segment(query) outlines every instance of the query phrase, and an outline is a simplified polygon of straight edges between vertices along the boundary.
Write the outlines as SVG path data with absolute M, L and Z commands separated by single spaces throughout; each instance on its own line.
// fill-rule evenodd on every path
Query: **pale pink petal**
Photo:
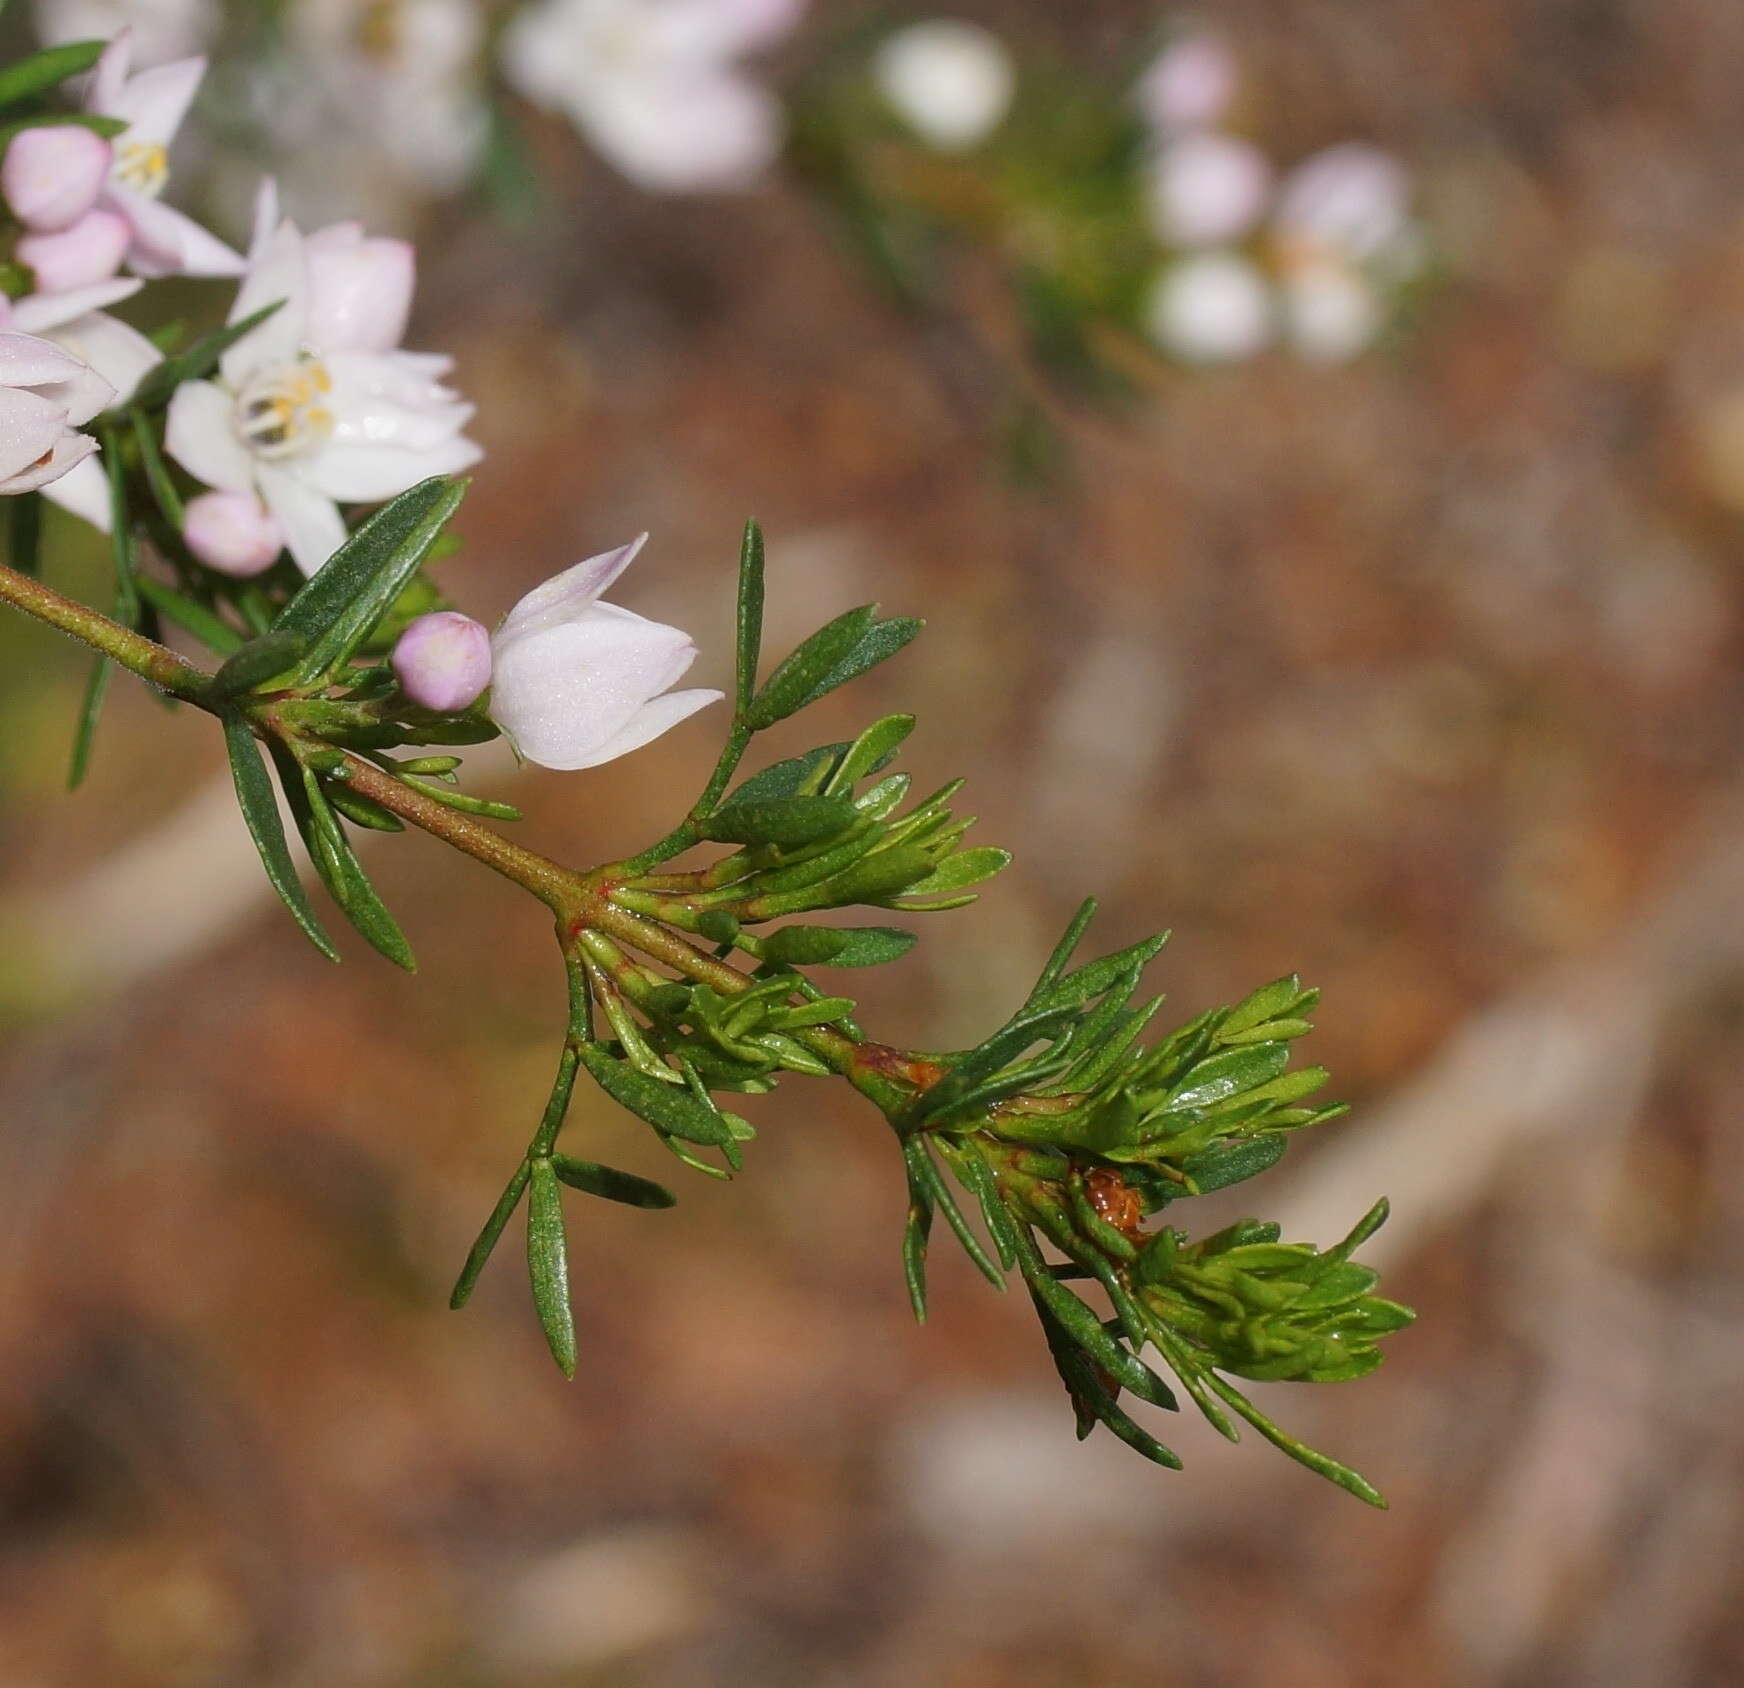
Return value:
M 1264 154 L 1249 142 L 1219 133 L 1191 134 L 1164 148 L 1153 163 L 1148 197 L 1152 228 L 1165 244 L 1197 247 L 1222 244 L 1242 238 L 1258 221 L 1271 187 L 1272 169 Z
M 364 239 L 356 223 L 319 230 L 305 239 L 310 283 L 308 333 L 311 344 L 326 352 L 354 351 L 384 353 L 397 346 L 405 331 L 415 284 L 415 249 L 406 241 L 382 238 Z
M 52 342 L 27 333 L 9 330 L 0 332 L 0 384 L 16 387 L 31 387 L 72 380 L 84 368 L 81 360 Z
M 405 697 L 424 708 L 445 712 L 464 710 L 478 698 L 491 681 L 492 661 L 489 633 L 481 624 L 458 612 L 445 611 L 422 616 L 411 622 L 396 643 L 390 661 Z
M 170 403 L 165 426 L 165 446 L 170 455 L 196 479 L 209 486 L 235 493 L 248 492 L 254 483 L 255 461 L 236 435 L 233 424 L 233 401 L 230 395 L 211 381 L 192 381 L 178 387 Z
M 574 769 L 598 766 L 638 749 L 705 707 L 724 698 L 724 692 L 711 689 L 694 689 L 667 693 L 651 700 L 638 711 L 620 732 L 593 750 L 586 760 L 573 765 Z
M 130 267 L 138 274 L 154 277 L 174 274 L 204 277 L 241 276 L 246 267 L 243 257 L 183 213 L 112 181 L 104 200 L 126 218 L 134 231 L 134 244 L 129 256 Z
M 100 312 L 91 312 L 64 325 L 57 333 L 56 339 L 95 370 L 123 402 L 130 397 L 145 374 L 163 360 L 160 351 L 143 335 L 121 320 Z
M 782 107 L 767 91 L 730 73 L 704 73 L 609 79 L 593 85 L 585 107 L 575 113 L 592 140 L 620 171 L 644 188 L 659 192 L 739 191 L 751 185 L 766 171 L 778 152 L 783 132 Z
M 307 298 L 307 268 L 300 233 L 292 222 L 283 220 L 253 259 L 227 319 L 233 324 L 276 301 L 280 307 L 258 327 L 226 349 L 220 360 L 221 375 L 234 387 L 240 387 L 255 369 L 292 362 L 299 354 L 305 338 Z
M 38 393 L 20 388 L 0 389 L 0 482 L 9 483 L 48 455 L 66 432 L 66 414 L 64 406 Z
M 452 358 L 401 351 L 377 352 L 340 351 L 329 355 L 327 347 L 316 339 L 336 394 L 343 395 L 342 403 L 367 408 L 370 401 L 381 400 L 395 406 L 426 410 L 457 403 L 457 393 L 437 379 L 452 367 Z
M 297 462 L 297 474 L 310 487 L 339 502 L 370 503 L 388 500 L 432 475 L 455 474 L 479 460 L 483 451 L 473 442 L 463 437 L 452 437 L 425 449 L 411 450 L 390 446 L 332 442 Z
M 81 317 L 131 297 L 145 284 L 137 278 L 116 277 L 60 294 L 33 294 L 12 303 L 11 325 L 28 333 L 43 334 Z
M 333 500 L 303 482 L 296 474 L 264 463 L 257 466 L 257 483 L 269 509 L 284 526 L 287 547 L 301 572 L 312 576 L 345 541 L 346 526 Z
M 179 128 L 206 71 L 206 60 L 201 56 L 144 70 L 127 81 L 104 108 L 106 114 L 125 120 L 130 126 L 121 140 L 124 146 L 130 143 L 167 147 Z
M 97 450 L 97 442 L 88 435 L 65 431 L 60 435 L 47 455 L 0 482 L 0 494 L 10 495 L 36 490 L 54 483 Z
M 126 255 L 133 232 L 127 218 L 104 205 L 90 211 L 70 227 L 55 233 L 30 233 L 17 240 L 15 256 L 32 270 L 38 291 L 51 294 L 87 289 L 112 277 Z
M 284 530 L 277 517 L 263 508 L 256 494 L 218 491 L 203 494 L 188 501 L 183 518 L 183 537 L 194 556 L 207 566 L 235 578 L 250 578 L 272 567 L 284 546 Z
M 648 51 L 669 62 L 716 63 L 773 46 L 791 32 L 805 11 L 805 0 L 664 0 L 660 6 L 647 8 L 646 27 L 652 37 Z
M 79 427 L 110 406 L 116 397 L 115 388 L 95 370 L 81 362 L 77 374 L 66 380 L 39 389 L 43 395 L 63 408 L 68 426 Z
M 126 85 L 132 57 L 132 31 L 125 27 L 115 33 L 94 67 L 87 97 L 87 110 L 100 115 L 115 115 Z
M 554 615 L 578 614 L 602 595 L 631 565 L 650 537 L 645 531 L 627 544 L 584 560 L 546 581 L 521 598 L 510 610 L 498 630 L 499 638 L 519 633 Z
M 91 210 L 108 177 L 111 159 L 110 143 L 76 123 L 30 127 L 15 135 L 6 146 L 0 165 L 0 190 L 17 218 L 29 229 L 50 232 L 68 227 Z
M 43 496 L 105 534 L 111 531 L 112 515 L 109 482 L 98 455 L 84 452 L 70 470 L 42 487 Z

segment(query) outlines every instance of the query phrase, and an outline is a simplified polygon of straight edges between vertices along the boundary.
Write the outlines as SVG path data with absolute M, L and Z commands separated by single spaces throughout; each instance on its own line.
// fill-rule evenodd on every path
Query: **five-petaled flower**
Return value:
M 515 605 L 491 639 L 494 668 L 489 712 L 523 758 L 552 769 L 577 770 L 599 765 L 641 747 L 724 694 L 708 689 L 668 691 L 687 671 L 698 653 L 688 634 L 598 600 L 641 551 L 645 534 L 629 544 L 585 560 L 533 590 Z
M 461 432 L 474 410 L 442 383 L 451 359 L 399 349 L 414 284 L 414 254 L 405 242 L 367 239 L 356 225 L 339 224 L 306 237 L 288 220 L 279 220 L 271 184 L 262 192 L 247 273 L 229 316 L 232 324 L 272 304 L 274 313 L 224 351 L 216 380 L 186 382 L 176 390 L 166 422 L 166 448 L 196 479 L 225 492 L 257 494 L 283 527 L 287 546 L 302 572 L 312 575 L 347 536 L 339 504 L 386 501 L 430 475 L 455 473 L 479 459 L 480 449 Z

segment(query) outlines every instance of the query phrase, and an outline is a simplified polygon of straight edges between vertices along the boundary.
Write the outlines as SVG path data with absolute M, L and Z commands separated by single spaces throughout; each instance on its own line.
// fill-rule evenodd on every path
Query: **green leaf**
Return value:
M 177 388 L 185 382 L 204 379 L 215 370 L 224 351 L 251 332 L 281 308 L 283 301 L 274 301 L 236 322 L 207 335 L 153 367 L 140 381 L 129 402 L 130 409 L 149 410 L 168 402 Z
M 686 1089 L 662 1083 L 609 1054 L 599 1041 L 579 1044 L 579 1058 L 602 1089 L 627 1109 L 660 1130 L 690 1142 L 716 1147 L 733 1141 L 732 1131 L 719 1112 Z
M 920 630 L 920 622 L 904 618 L 876 621 L 876 606 L 863 606 L 843 613 L 805 641 L 772 673 L 747 710 L 747 720 L 759 731 L 793 714 L 897 652 Z
M 1219 1036 L 1243 1032 L 1283 1014 L 1295 1007 L 1302 994 L 1299 976 L 1289 975 L 1263 986 L 1227 1012 L 1219 1027 Z
M 419 483 L 373 514 L 304 585 L 274 622 L 274 630 L 299 634 L 309 641 L 309 648 L 293 674 L 294 683 L 307 685 L 345 660 L 399 596 L 466 492 L 467 481 L 438 476 Z
M 552 1159 L 540 1156 L 531 1163 L 527 1245 L 527 1254 L 533 1298 L 551 1354 L 566 1378 L 574 1379 L 577 1361 L 574 1318 L 569 1296 L 567 1251 L 559 1185 Z
M 409 972 L 416 972 L 416 963 L 408 941 L 360 865 L 313 769 L 301 769 L 304 802 L 295 809 L 312 859 L 328 891 L 359 933 L 384 957 Z M 281 777 L 289 778 L 289 771 L 281 768 Z
M 738 576 L 736 642 L 736 711 L 742 715 L 748 708 L 754 693 L 761 643 L 765 588 L 764 544 L 761 530 L 755 519 L 747 522 L 743 533 Z
M 1236 1047 L 1204 1059 L 1191 1068 L 1168 1097 L 1167 1107 L 1170 1112 L 1195 1107 L 1206 1107 L 1276 1079 L 1288 1064 L 1290 1050 L 1285 1042 Z
M 1061 1006 L 1034 1012 L 1021 1012 L 954 1064 L 946 1076 L 916 1098 L 905 1111 L 905 1121 L 913 1124 L 938 1120 L 979 1092 L 985 1081 L 1016 1060 L 1037 1043 L 1048 1040 L 1072 1018 L 1073 1010 Z M 1018 1080 L 1018 1088 L 1032 1081 L 1026 1076 Z
M 1214 1372 L 1207 1372 L 1206 1381 L 1233 1409 L 1268 1440 L 1291 1458 L 1377 1509 L 1387 1510 L 1387 1502 L 1380 1492 L 1356 1471 L 1309 1447 L 1277 1426 L 1236 1388 Z
M 860 902 L 875 902 L 897 895 L 927 875 L 932 866 L 929 853 L 921 846 L 898 846 L 875 851 L 861 858 L 840 875 L 819 889 L 828 900 L 814 900 L 812 906 L 839 906 Z
M 47 48 L 0 69 L 0 107 L 43 94 L 68 79 L 92 69 L 108 44 L 100 40 L 67 43 Z
M 1003 1292 L 1006 1286 L 1003 1272 L 989 1255 L 968 1224 L 948 1182 L 932 1159 L 924 1136 L 916 1134 L 904 1144 L 904 1155 L 912 1177 L 926 1192 L 937 1209 L 943 1212 L 950 1227 L 973 1264 L 994 1287 Z
M 830 929 L 847 942 L 821 964 L 834 967 L 865 967 L 891 962 L 905 955 L 918 941 L 917 934 L 901 929 L 875 926 L 871 927 Z
M 703 837 L 716 842 L 797 847 L 833 836 L 852 824 L 857 816 L 850 799 L 844 796 L 797 796 L 749 801 L 738 799 L 710 815 L 702 826 Z
M 245 644 L 245 636 L 225 622 L 212 610 L 150 576 L 141 575 L 136 582 L 140 596 L 163 616 L 199 639 L 210 649 L 222 655 L 233 654 Z
M 833 928 L 799 925 L 790 925 L 779 929 L 762 940 L 761 951 L 764 960 L 792 966 L 820 965 L 829 962 L 847 947 L 849 940 L 846 934 Z
M 743 803 L 788 797 L 815 790 L 823 775 L 850 746 L 846 741 L 824 746 L 773 764 L 746 779 L 729 797 L 724 807 L 733 807 Z
M 905 1282 L 915 1320 L 919 1325 L 926 1322 L 927 1306 L 926 1257 L 933 1215 L 930 1201 L 924 1188 L 917 1183 L 911 1170 L 909 1179 L 910 1203 L 905 1223 L 902 1251 Z
M 300 633 L 276 630 L 250 640 L 230 655 L 213 676 L 209 686 L 215 699 L 229 699 L 249 691 L 290 669 L 305 652 L 307 641 Z
M 550 1161 L 558 1179 L 569 1186 L 601 1198 L 644 1209 L 663 1209 L 674 1206 L 677 1198 L 662 1186 L 650 1180 L 602 1165 L 555 1153 Z
M 1191 1181 L 1198 1193 L 1205 1194 L 1242 1182 L 1268 1169 L 1282 1158 L 1287 1146 L 1284 1136 L 1274 1132 L 1266 1133 L 1208 1149 L 1186 1157 L 1180 1164 L 1180 1169 Z
M 75 731 L 68 773 L 68 790 L 76 789 L 82 782 L 87 772 L 96 728 L 112 675 L 112 665 L 108 657 L 98 656 L 94 662 L 82 698 Z
M 467 1302 L 487 1261 L 528 1185 L 531 1170 L 529 1162 L 522 1160 L 473 1244 L 450 1296 L 450 1309 L 459 1310 Z
M 221 718 L 236 791 L 242 814 L 269 880 L 294 919 L 318 950 L 332 961 L 339 961 L 339 955 L 317 920 L 298 878 L 288 850 L 271 780 L 245 718 L 229 712 Z
M 908 887 L 903 895 L 930 897 L 957 891 L 990 878 L 1005 868 L 1012 859 L 1010 851 L 994 847 L 977 847 L 948 857 L 926 878 Z
M 915 716 L 904 714 L 892 714 L 870 725 L 845 752 L 825 787 L 827 794 L 850 793 L 858 780 L 886 766 L 904 740 L 909 736 L 915 725 Z

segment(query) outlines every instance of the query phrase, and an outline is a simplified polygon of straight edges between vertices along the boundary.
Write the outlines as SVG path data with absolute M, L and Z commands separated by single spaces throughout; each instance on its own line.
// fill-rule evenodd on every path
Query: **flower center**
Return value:
M 153 199 L 160 194 L 168 178 L 168 159 L 166 149 L 159 144 L 123 141 L 115 147 L 113 176 L 129 188 Z
M 323 401 L 331 389 L 331 378 L 321 362 L 311 359 L 261 370 L 245 382 L 234 403 L 234 426 L 243 443 L 258 455 L 272 460 L 301 454 L 324 442 L 333 429 L 333 414 Z

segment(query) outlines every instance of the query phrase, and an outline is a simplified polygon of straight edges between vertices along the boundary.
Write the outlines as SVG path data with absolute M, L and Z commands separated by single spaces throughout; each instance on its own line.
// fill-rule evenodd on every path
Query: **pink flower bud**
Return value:
M 328 352 L 345 351 L 384 352 L 397 348 L 404 334 L 415 283 L 415 253 L 411 244 L 398 239 L 365 237 L 358 223 L 334 224 L 307 237 L 304 244 L 310 286 L 308 332 L 309 342 Z
M 93 284 L 114 275 L 127 251 L 132 236 L 128 221 L 113 212 L 99 209 L 90 211 L 62 232 L 30 234 L 17 241 L 16 258 L 34 271 L 38 293 L 64 293 Z
M 0 167 L 0 192 L 17 218 L 31 231 L 50 232 L 66 229 L 92 209 L 108 178 L 112 155 L 109 143 L 85 127 L 70 124 L 37 126 L 18 133 L 7 146 Z
M 216 491 L 197 496 L 184 507 L 183 537 L 193 555 L 208 567 L 235 578 L 247 578 L 262 573 L 276 561 L 286 541 L 279 519 L 265 509 L 252 494 Z
M 396 644 L 390 661 L 406 698 L 424 708 L 445 713 L 463 710 L 476 700 L 492 680 L 492 656 L 490 636 L 485 626 L 458 612 L 437 612 L 417 618 L 406 627 Z

